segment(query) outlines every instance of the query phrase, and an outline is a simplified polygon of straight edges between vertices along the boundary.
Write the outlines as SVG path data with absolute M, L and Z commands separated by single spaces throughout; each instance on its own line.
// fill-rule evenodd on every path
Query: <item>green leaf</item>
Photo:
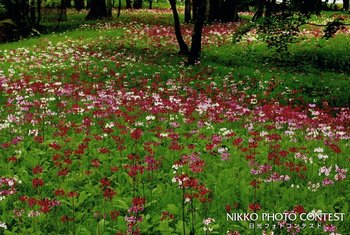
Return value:
M 113 205 L 118 208 L 121 209 L 128 210 L 129 207 L 127 203 L 124 201 L 120 199 L 117 199 L 113 200 L 114 204 Z
M 172 214 L 178 214 L 179 210 L 179 208 L 174 204 L 167 204 L 166 209 L 168 211 Z
M 77 201 L 77 206 L 80 206 L 83 202 L 84 204 L 84 202 L 91 194 L 86 193 L 86 191 L 82 191 L 79 196 L 78 203 Z
M 77 233 L 75 234 L 80 235 L 91 235 L 91 234 L 88 229 L 84 228 L 78 228 L 77 231 Z
M 0 104 L 2 104 L 6 103 L 6 98 L 4 94 L 0 93 Z

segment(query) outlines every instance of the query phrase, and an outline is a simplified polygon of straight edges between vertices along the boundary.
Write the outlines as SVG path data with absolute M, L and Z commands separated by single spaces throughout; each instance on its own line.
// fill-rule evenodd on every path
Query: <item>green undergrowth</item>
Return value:
M 294 100 L 296 102 L 327 104 L 334 106 L 348 106 L 350 102 L 350 82 L 349 78 L 350 68 L 350 49 L 349 36 L 339 35 L 328 40 L 312 38 L 290 45 L 289 51 L 279 54 L 259 41 L 248 44 L 241 43 L 224 45 L 219 47 L 204 48 L 201 64 L 187 70 L 183 68 L 185 59 L 177 54 L 173 49 L 161 48 L 150 45 L 150 42 L 141 40 L 131 41 L 124 38 L 126 28 L 120 27 L 108 29 L 79 29 L 58 33 L 54 33 L 35 38 L 26 39 L 19 42 L 4 44 L 0 45 L 0 50 L 10 50 L 22 47 L 43 47 L 67 40 L 86 40 L 90 42 L 103 38 L 107 38 L 109 43 L 96 45 L 102 53 L 116 53 L 121 50 L 126 51 L 132 57 L 136 56 L 138 60 L 131 63 L 120 71 L 133 78 L 152 77 L 155 73 L 165 77 L 179 78 L 184 76 L 179 71 L 185 71 L 188 76 L 194 76 L 211 67 L 210 80 L 202 81 L 206 85 L 213 81 L 220 85 L 227 74 L 232 74 L 234 79 L 252 81 L 269 81 L 274 80 L 276 86 L 272 91 L 269 98 L 275 98 L 279 100 L 283 95 L 287 97 L 297 95 L 300 101 Z M 125 23 L 140 19 L 142 23 L 152 22 L 151 15 L 145 11 L 136 11 L 124 14 L 118 19 L 113 19 L 111 23 L 121 22 Z M 160 14 L 159 18 L 153 16 L 153 23 L 162 25 L 162 21 L 169 23 L 170 14 Z M 98 66 L 114 67 L 105 62 L 96 62 Z M 256 90 L 248 89 L 252 93 L 260 93 L 258 86 Z M 104 21 L 89 22 L 89 24 L 103 23 Z M 8 68 L 10 64 L 3 64 L 2 68 Z

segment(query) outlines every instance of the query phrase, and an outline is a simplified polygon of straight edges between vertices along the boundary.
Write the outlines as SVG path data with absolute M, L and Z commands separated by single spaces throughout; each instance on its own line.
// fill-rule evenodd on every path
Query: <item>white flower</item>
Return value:
M 315 148 L 314 151 L 316 153 L 323 153 L 324 152 L 323 148 L 319 147 L 317 148 Z
M 318 156 L 318 157 L 320 160 L 323 159 L 327 159 L 328 157 L 328 155 L 327 154 L 323 154 L 319 153 Z
M 146 120 L 149 120 L 147 121 L 151 120 L 155 120 L 155 116 L 151 115 L 147 116 L 146 115 Z
M 2 228 L 6 230 L 7 228 L 7 224 L 6 226 L 5 222 L 0 221 L 0 228 Z

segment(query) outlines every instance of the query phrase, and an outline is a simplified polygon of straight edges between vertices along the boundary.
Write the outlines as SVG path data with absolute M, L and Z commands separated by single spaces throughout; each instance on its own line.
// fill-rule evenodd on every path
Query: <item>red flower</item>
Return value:
M 113 189 L 109 188 L 107 188 L 104 192 L 104 198 L 107 200 L 112 200 L 112 199 L 116 194 L 116 193 Z
M 35 206 L 38 202 L 35 198 L 30 198 L 29 197 L 28 202 L 29 207 L 31 207 Z
M 135 130 L 131 132 L 131 136 L 134 140 L 138 140 L 140 139 L 142 134 L 143 134 L 143 131 L 141 129 L 137 128 Z
M 101 165 L 100 161 L 98 159 L 94 159 L 92 160 L 91 161 L 91 165 L 97 168 Z
M 255 212 L 256 211 L 262 210 L 261 209 L 261 207 L 259 203 L 252 203 L 249 205 L 249 209 Z
M 303 206 L 301 205 L 296 205 L 295 207 L 294 205 L 293 211 L 297 213 L 297 214 L 301 214 L 305 212 L 305 210 Z
M 56 150 L 60 150 L 61 148 L 61 146 L 54 142 L 50 144 L 49 143 L 49 147 L 50 147 Z
M 55 192 L 55 196 L 64 196 L 65 195 L 65 191 L 62 189 L 56 189 Z
M 70 191 L 72 192 L 70 192 L 66 195 L 70 198 L 78 197 L 79 193 L 78 195 L 78 192 Z
M 112 173 L 115 173 L 120 169 L 116 166 L 111 166 L 110 169 Z
M 107 154 L 111 152 L 110 151 L 109 149 L 104 147 L 105 148 L 101 148 L 100 147 L 99 152 L 103 154 Z
M 110 212 L 110 216 L 112 220 L 116 220 L 117 218 L 120 214 L 120 212 L 115 210 L 113 210 Z
M 69 174 L 69 169 L 65 168 L 66 169 L 63 169 L 59 171 L 58 171 L 57 175 L 60 176 L 65 176 Z
M 241 142 L 242 144 L 243 139 L 242 138 L 238 138 L 233 141 L 233 145 L 237 145 L 236 146 L 240 144 Z
M 231 212 L 231 206 L 230 205 L 226 205 L 225 208 L 226 212 L 229 213 Z
M 9 157 L 8 160 L 7 158 L 8 162 L 16 162 L 17 161 L 17 157 L 15 156 L 11 156 L 13 157 Z
M 251 186 L 253 187 L 257 187 L 258 188 L 260 183 L 262 182 L 258 180 L 252 180 L 250 183 Z
M 36 188 L 40 186 L 43 186 L 44 185 L 44 181 L 43 180 L 39 178 L 36 178 L 32 180 L 32 185 L 35 189 Z
M 102 178 L 100 181 L 101 185 L 104 187 L 106 187 L 110 186 L 110 181 L 106 178 Z
M 28 197 L 24 195 L 22 196 L 18 199 L 22 202 L 23 202 L 27 201 Z
M 206 144 L 206 150 L 208 151 L 212 151 L 215 146 L 214 144 L 210 143 L 211 144 Z

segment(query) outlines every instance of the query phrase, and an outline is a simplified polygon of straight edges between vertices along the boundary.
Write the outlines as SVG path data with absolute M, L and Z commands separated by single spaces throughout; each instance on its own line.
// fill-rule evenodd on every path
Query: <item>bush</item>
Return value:
M 17 27 L 17 25 L 10 19 L 7 19 L 0 21 L 0 43 L 11 41 L 14 41 L 19 39 L 19 33 Z

